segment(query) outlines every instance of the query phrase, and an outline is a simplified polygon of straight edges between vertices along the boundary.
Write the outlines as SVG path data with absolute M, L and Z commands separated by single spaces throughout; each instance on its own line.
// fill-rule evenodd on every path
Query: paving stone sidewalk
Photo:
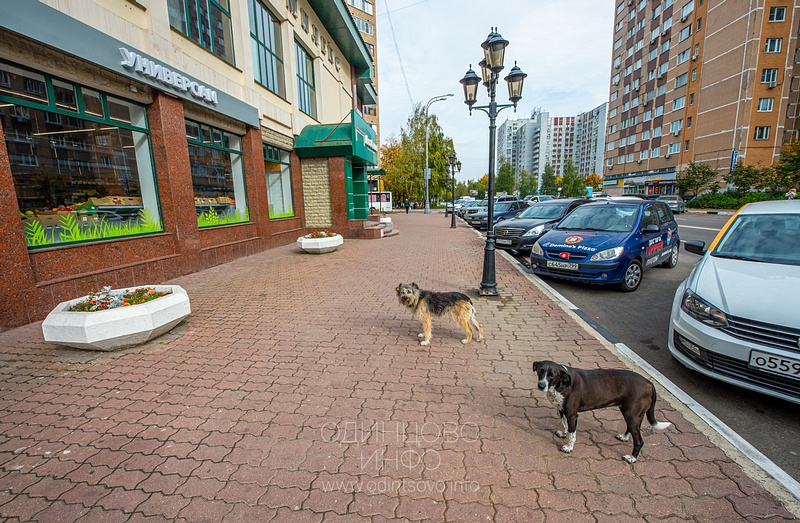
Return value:
M 530 363 L 542 358 L 582 367 L 625 367 L 612 346 L 585 328 L 576 317 L 503 256 L 497 255 L 498 298 L 477 297 L 483 262 L 484 241 L 463 223 L 451 230 L 449 216 L 416 212 L 391 215 L 400 235 L 380 240 L 349 240 L 335 253 L 309 256 L 291 244 L 171 281 L 187 289 L 194 313 L 170 334 L 137 348 L 105 355 L 58 348 L 44 342 L 39 323 L 0 333 L 0 515 L 1 521 L 82 522 L 421 522 L 779 522 L 793 519 L 798 507 L 783 491 L 728 455 L 735 455 L 696 425 L 691 413 L 661 391 L 656 417 L 674 424 L 664 432 L 647 432 L 640 460 L 632 466 L 621 459 L 632 447 L 613 438 L 625 426 L 616 408 L 582 414 L 574 453 L 562 454 L 554 431 L 562 427 L 555 410 L 536 387 Z M 462 334 L 449 319 L 434 320 L 434 338 L 429 348 L 418 345 L 419 322 L 397 303 L 394 288 L 401 280 L 434 290 L 457 290 L 472 295 L 487 340 L 462 346 Z

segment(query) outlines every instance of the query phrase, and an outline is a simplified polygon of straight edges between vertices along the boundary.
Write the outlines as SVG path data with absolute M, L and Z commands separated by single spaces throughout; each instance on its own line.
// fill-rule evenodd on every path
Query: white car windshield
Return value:
M 736 218 L 711 254 L 712 256 L 739 259 L 769 263 L 793 265 L 800 265 L 800 214 L 761 214 L 757 215 L 740 215 Z
M 632 231 L 637 219 L 639 206 L 605 205 L 592 204 L 580 206 L 573 211 L 559 223 L 557 229 L 567 229 L 612 232 L 628 232 Z

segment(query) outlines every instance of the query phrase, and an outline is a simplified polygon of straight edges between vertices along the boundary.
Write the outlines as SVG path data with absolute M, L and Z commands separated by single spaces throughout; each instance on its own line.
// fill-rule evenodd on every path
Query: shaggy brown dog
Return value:
M 472 326 L 478 331 L 477 341 L 483 340 L 483 327 L 477 320 L 475 316 L 475 310 L 470 298 L 465 294 L 457 292 L 434 292 L 420 289 L 416 283 L 400 283 L 396 290 L 400 304 L 410 309 L 415 317 L 421 320 L 423 331 L 417 336 L 423 339 L 419 344 L 425 346 L 430 344 L 432 333 L 432 316 L 442 316 L 448 313 L 455 322 L 465 330 L 466 338 L 462 340 L 463 345 L 469 343 L 473 339 Z

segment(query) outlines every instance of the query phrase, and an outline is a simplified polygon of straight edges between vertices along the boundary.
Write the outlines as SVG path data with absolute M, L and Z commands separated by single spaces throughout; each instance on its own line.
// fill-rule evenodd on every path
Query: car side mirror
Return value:
M 705 242 L 698 240 L 684 240 L 682 242 L 686 251 L 695 254 L 700 255 L 704 255 L 706 251 L 705 246 Z
M 643 232 L 648 233 L 656 233 L 660 232 L 660 227 L 657 225 L 652 224 L 648 224 L 648 225 L 644 227 Z

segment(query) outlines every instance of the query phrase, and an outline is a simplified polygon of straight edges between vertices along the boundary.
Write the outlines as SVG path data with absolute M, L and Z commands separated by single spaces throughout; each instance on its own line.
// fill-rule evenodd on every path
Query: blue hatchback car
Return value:
M 663 202 L 622 198 L 582 205 L 569 214 L 555 227 L 540 238 L 531 251 L 530 266 L 535 274 L 540 275 L 599 284 L 617 284 L 622 291 L 630 292 L 639 288 L 644 270 L 658 265 L 672 269 L 677 265 L 679 253 L 679 239 L 677 223 L 669 207 Z

